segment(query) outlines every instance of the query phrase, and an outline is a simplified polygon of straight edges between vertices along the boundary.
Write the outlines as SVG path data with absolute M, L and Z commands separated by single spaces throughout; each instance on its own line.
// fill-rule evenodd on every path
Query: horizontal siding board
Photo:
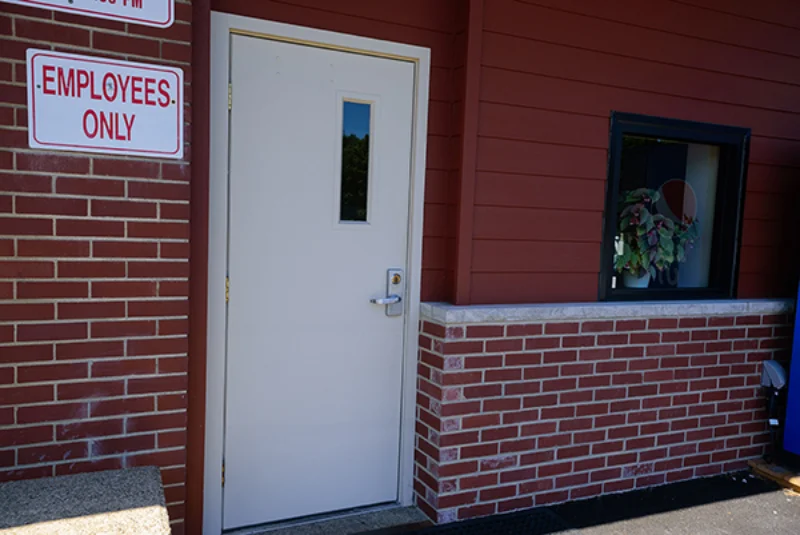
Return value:
M 800 58 L 740 47 L 736 44 L 728 44 L 695 37 L 635 26 L 628 23 L 606 20 L 548 8 L 514 0 L 500 0 L 487 3 L 485 28 L 491 31 L 618 55 L 705 70 L 793 84 L 800 84 Z M 711 24 L 716 16 L 707 13 L 705 19 Z M 729 61 L 733 56 L 738 60 Z
M 488 207 L 476 206 L 474 212 L 474 223 L 473 236 L 477 239 L 521 240 L 567 242 L 583 242 L 600 243 L 602 230 L 602 212 L 574 211 L 522 208 Z
M 483 64 L 488 66 L 573 80 L 578 80 L 659 93 L 785 111 L 799 112 L 798 87 L 771 82 L 665 64 L 659 64 L 646 60 L 611 55 L 598 52 L 492 33 L 484 32 Z M 514 54 L 509 54 L 508 50 L 514 50 Z
M 744 19 L 740 17 L 711 11 L 690 5 L 686 1 L 648 2 L 644 10 L 641 0 L 614 0 L 612 9 L 607 2 L 599 2 L 595 0 L 519 0 L 526 3 L 543 6 L 556 10 L 578 13 L 596 18 L 621 22 L 634 26 L 656 29 L 673 34 L 697 37 L 707 40 L 800 57 L 800 32 L 793 28 L 788 28 L 764 21 Z M 717 4 L 744 6 L 751 6 L 756 11 L 760 13 L 766 2 L 731 2 L 727 0 L 719 0 Z M 785 5 L 793 0 L 786 2 L 778 2 L 774 6 L 785 14 Z
M 761 21 L 772 24 L 791 27 L 800 30 L 800 10 L 786 9 L 785 3 L 779 2 L 732 2 L 728 0 L 681 0 L 683 3 L 712 10 L 718 13 L 727 13 L 750 19 Z
M 783 166 L 755 164 L 751 163 L 748 168 L 747 187 L 747 192 L 764 192 L 795 193 L 800 190 L 800 172 L 795 168 Z
M 486 29 L 495 32 L 591 50 L 698 69 L 800 85 L 800 58 L 745 48 L 739 46 L 635 26 L 627 23 L 605 20 L 547 8 L 513 0 L 502 0 L 488 3 L 486 13 Z M 729 61 L 734 56 L 738 61 Z
M 605 181 L 590 179 L 579 179 L 479 172 L 477 172 L 475 201 L 477 205 L 520 207 L 532 207 L 556 209 L 603 211 L 605 203 Z
M 474 304 L 496 304 L 564 302 L 589 302 L 597 300 L 598 276 L 590 274 L 549 273 L 523 273 L 515 274 L 475 273 L 472 278 L 472 286 L 471 299 Z
M 590 273 L 596 275 L 599 271 L 600 243 L 507 241 L 493 240 L 475 240 L 473 246 L 473 256 L 472 267 L 474 273 L 507 273 L 511 272 L 524 273 Z
M 756 135 L 800 140 L 800 122 L 796 114 L 716 102 L 641 91 L 630 88 L 601 85 L 587 81 L 557 79 L 541 75 L 484 67 L 482 71 L 481 98 L 485 101 L 608 117 L 612 110 L 649 115 L 751 128 Z
M 784 221 L 770 221 L 749 219 L 744 221 L 742 232 L 742 246 L 771 246 L 788 245 L 796 229 L 787 229 Z
M 797 212 L 797 198 L 792 196 L 783 195 L 779 193 L 765 193 L 750 191 L 745 194 L 744 220 L 790 221 Z
M 477 170 L 482 171 L 582 178 L 605 179 L 607 163 L 606 149 L 597 149 L 489 138 L 478 138 Z
M 562 144 L 607 149 L 610 127 L 608 118 L 523 107 L 483 102 L 480 106 L 479 115 L 479 134 L 483 136 Z

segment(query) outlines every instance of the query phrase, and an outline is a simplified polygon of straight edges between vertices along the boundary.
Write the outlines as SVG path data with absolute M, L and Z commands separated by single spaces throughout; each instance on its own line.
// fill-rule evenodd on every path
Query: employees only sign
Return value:
M 33 148 L 118 154 L 179 159 L 183 158 L 183 73 L 182 69 L 32 49 L 27 49 L 29 146 Z
M 164 28 L 171 26 L 175 19 L 174 0 L 0 0 L 9 3 L 27 6 L 44 8 L 76 14 Z

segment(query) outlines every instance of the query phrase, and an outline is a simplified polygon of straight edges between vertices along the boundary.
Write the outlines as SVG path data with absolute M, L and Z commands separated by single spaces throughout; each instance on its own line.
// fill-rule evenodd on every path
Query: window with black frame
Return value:
M 620 113 L 613 113 L 611 123 L 609 174 L 600 283 L 600 300 L 626 299 L 645 300 L 661 299 L 734 298 L 747 156 L 750 129 Z

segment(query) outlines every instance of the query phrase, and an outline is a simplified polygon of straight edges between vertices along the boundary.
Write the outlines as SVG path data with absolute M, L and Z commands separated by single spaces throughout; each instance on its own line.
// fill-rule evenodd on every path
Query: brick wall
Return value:
M 33 47 L 183 67 L 186 78 L 186 101 L 190 101 L 190 2 L 177 0 L 177 22 L 166 30 L 0 4 L 0 481 L 142 465 L 161 465 L 171 520 L 182 519 L 184 494 L 187 322 L 189 155 L 181 162 L 33 151 L 27 148 L 25 50 Z
M 476 323 L 425 319 L 420 337 L 415 488 L 419 505 L 436 521 L 444 522 L 662 484 L 744 468 L 747 459 L 761 456 L 768 439 L 759 384 L 761 361 L 772 358 L 786 359 L 790 331 L 786 305 L 756 313 L 731 314 L 723 304 L 719 314 L 682 318 L 680 306 L 666 306 L 671 316 L 646 317 L 648 306 L 627 317 L 622 307 L 616 316 L 593 320 L 590 315 L 604 311 L 601 304 L 579 320 L 508 322 L 496 318 Z

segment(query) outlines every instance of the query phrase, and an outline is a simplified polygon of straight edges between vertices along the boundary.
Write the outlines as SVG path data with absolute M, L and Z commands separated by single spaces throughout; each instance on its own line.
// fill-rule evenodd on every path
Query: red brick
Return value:
M 494 368 L 501 367 L 503 363 L 503 357 L 500 355 L 491 355 L 487 356 L 467 357 L 463 360 L 465 369 L 487 368 Z M 176 311 L 172 314 L 157 314 L 160 315 L 184 315 L 188 314 L 188 301 L 167 301 L 166 304 L 175 305 L 179 306 L 182 310 Z
M 25 362 L 48 361 L 53 359 L 53 348 L 52 344 L 40 344 L 36 345 L 17 345 L 0 348 L 0 363 L 14 363 L 16 364 Z
M 188 341 L 186 337 L 172 338 L 163 338 L 142 339 L 128 340 L 128 356 L 135 356 L 164 355 L 175 354 L 185 354 L 188 350 Z M 444 378 L 448 378 L 457 374 L 446 374 Z
M 86 200 L 80 199 L 53 197 L 33 197 L 17 196 L 15 203 L 15 211 L 19 214 L 67 215 L 76 216 L 84 216 L 88 215 L 88 204 Z
M 179 239 L 189 239 L 189 228 L 187 223 L 167 222 L 140 222 L 132 221 L 128 223 L 128 236 L 135 238 Z
M 679 326 L 681 329 L 690 328 L 700 328 L 705 327 L 707 323 L 707 319 L 703 317 L 695 317 L 693 318 L 680 318 L 679 322 Z
M 184 373 L 179 375 L 173 375 L 148 378 L 133 378 L 128 380 L 128 395 L 150 393 L 155 393 L 179 391 L 185 391 L 187 387 L 187 377 Z
M 648 321 L 648 328 L 654 330 L 659 330 L 674 329 L 678 327 L 678 319 L 672 318 L 654 318 L 649 320 Z
M 444 509 L 466 505 L 475 503 L 477 499 L 477 491 L 472 491 L 468 492 L 439 496 L 438 503 L 439 508 Z
M 50 177 L 33 175 L 12 174 L 0 173 L 0 191 L 7 192 L 49 193 L 52 191 L 52 182 Z M 0 110 L 7 110 L 10 108 L 0 108 Z
M 616 331 L 620 332 L 631 331 L 638 331 L 646 329 L 646 320 L 617 320 L 615 327 Z
M 154 374 L 156 371 L 156 363 L 154 359 L 131 359 L 126 359 L 101 361 L 92 363 L 92 377 L 104 377 Z
M 45 422 L 52 422 L 62 420 L 76 420 L 88 417 L 88 406 L 84 403 L 59 403 L 57 404 L 26 406 L 22 406 L 17 409 L 17 420 L 18 424 L 40 423 Z
M 51 240 L 19 240 L 17 246 L 18 255 L 21 257 L 89 257 L 89 243 L 84 241 Z
M 56 181 L 56 192 L 64 194 L 71 194 L 91 196 L 116 197 L 124 197 L 125 185 L 124 181 L 118 180 L 85 178 L 77 178 L 59 177 Z
M 113 298 L 136 297 L 152 297 L 156 296 L 157 290 L 157 286 L 155 282 L 149 281 L 116 281 L 112 282 L 92 282 L 92 296 L 96 298 Z
M 87 338 L 88 328 L 87 323 L 44 323 L 42 324 L 22 324 L 17 327 L 17 340 L 21 342 L 30 341 L 50 341 L 84 339 Z
M 59 319 L 78 319 L 101 318 L 125 317 L 125 302 L 108 302 L 96 301 L 94 302 L 85 302 L 63 303 L 58 303 L 58 315 Z
M 0 443 L 5 447 L 51 442 L 53 439 L 53 429 L 52 425 L 46 425 L 42 426 L 29 426 L 25 427 L 19 426 L 8 428 L 0 428 Z
M 0 279 L 22 279 L 45 278 L 53 278 L 55 271 L 53 262 L 31 261 L 15 261 L 0 261 Z
M 58 344 L 56 348 L 56 358 L 60 360 L 75 359 L 85 359 L 104 358 L 119 357 L 124 355 L 124 342 L 120 341 L 115 341 L 109 342 L 103 341 L 101 342 L 85 342 Z
M 172 183 L 147 181 L 149 182 L 128 181 L 128 197 L 132 198 L 136 198 L 160 200 L 171 200 L 180 201 L 189 199 L 189 185 L 185 183 Z
M 156 325 L 154 321 L 140 321 L 125 320 L 121 321 L 93 322 L 91 328 L 91 338 L 111 338 L 151 336 L 155 335 L 156 329 Z
M 761 325 L 761 316 L 740 316 L 736 318 L 735 324 L 738 326 L 741 325 Z
M 87 174 L 89 171 L 89 158 L 84 157 L 58 156 L 48 153 L 23 153 L 21 152 L 16 154 L 17 169 L 23 171 L 34 171 L 56 173 L 81 174 Z
M 56 233 L 58 236 L 81 237 L 93 236 L 94 237 L 123 237 L 125 233 L 125 229 L 124 222 L 118 221 L 109 221 L 93 219 L 79 220 L 59 219 L 56 224 Z
M 92 442 L 92 455 L 96 456 L 120 454 L 145 450 L 150 450 L 155 448 L 155 435 L 150 434 L 146 435 L 139 435 L 116 438 L 97 439 Z
M 486 352 L 490 353 L 501 352 L 506 352 L 521 351 L 523 348 L 523 340 L 519 337 L 518 339 L 488 340 L 485 342 L 486 346 Z
M 155 258 L 158 254 L 158 244 L 154 242 L 137 242 L 115 241 L 102 241 L 93 243 L 93 256 L 96 258 Z
M 155 407 L 154 399 L 151 395 L 144 397 L 128 397 L 120 399 L 95 401 L 91 402 L 90 407 L 91 418 L 95 418 L 105 416 L 113 416 L 138 413 L 147 412 L 152 412 Z
M 88 297 L 88 284 L 84 282 L 42 282 L 18 282 L 18 298 L 23 299 L 69 298 L 75 298 Z
M 606 335 L 597 335 L 597 346 L 616 345 L 626 345 L 629 340 L 629 336 L 626 334 L 610 334 Z
M 128 277 L 133 278 L 185 278 L 189 276 L 189 262 L 174 262 L 163 261 L 159 262 L 128 262 Z
M 55 309 L 53 304 L 47 303 L 12 303 L 4 304 L 0 303 L 0 321 L 19 321 L 42 320 L 52 320 L 55 316 Z
M 545 325 L 545 334 L 577 334 L 580 330 L 580 323 L 549 323 Z
M 18 465 L 35 464 L 58 461 L 66 459 L 78 459 L 88 457 L 88 446 L 86 442 L 77 442 L 73 443 L 46 445 L 39 445 L 32 447 L 18 449 Z
M 456 355 L 474 353 L 483 353 L 483 341 L 469 341 L 467 342 L 449 342 L 442 345 L 442 353 L 445 355 Z
M 0 388 L 0 405 L 15 405 L 37 403 L 45 402 L 54 400 L 54 387 L 51 385 L 37 385 L 33 386 L 13 386 Z
M 608 332 L 614 330 L 614 322 L 610 320 L 606 320 L 604 321 L 587 321 L 582 323 L 581 328 L 581 332 L 586 333 L 591 333 Z
M 36 382 L 55 381 L 84 378 L 88 376 L 88 366 L 84 363 L 71 363 L 69 364 L 45 364 L 24 366 L 20 366 L 17 371 L 17 380 L 21 383 Z
M 507 326 L 507 336 L 511 337 L 514 336 L 535 336 L 543 334 L 543 326 L 540 324 L 513 324 Z

